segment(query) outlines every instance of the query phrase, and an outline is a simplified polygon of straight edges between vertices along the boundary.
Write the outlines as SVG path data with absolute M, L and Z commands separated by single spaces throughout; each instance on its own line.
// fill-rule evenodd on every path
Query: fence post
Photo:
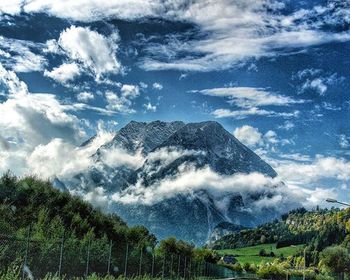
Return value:
M 186 279 L 186 264 L 187 258 L 185 255 L 184 262 L 184 279 Z
M 128 258 L 129 245 L 128 242 L 126 248 L 125 263 L 124 276 L 126 279 L 127 273 Z
M 165 252 L 163 258 L 162 273 L 162 279 L 164 279 L 165 269 Z
M 191 278 L 191 271 L 192 267 L 191 262 L 191 257 L 189 260 L 189 271 L 188 275 L 190 276 L 188 276 L 190 280 Z
M 112 251 L 113 242 L 114 241 L 110 240 L 109 252 L 108 259 L 107 274 L 108 275 L 110 275 L 111 259 Z
M 22 279 L 26 278 L 25 277 L 25 269 L 27 266 L 28 261 L 28 257 L 30 242 L 31 228 L 31 224 L 28 228 L 26 242 L 26 246 L 24 260 L 22 271 Z
M 87 253 L 86 268 L 85 274 L 85 278 L 87 278 L 89 273 L 89 269 L 90 255 L 91 238 L 92 237 L 89 237 L 88 244 Z
M 170 272 L 171 277 L 173 277 L 173 273 L 174 275 L 173 270 L 173 260 L 174 256 L 172 253 L 171 257 L 171 261 Z
M 142 270 L 142 261 L 143 253 L 143 249 L 141 246 L 140 253 L 139 268 L 139 276 L 141 276 Z
M 62 267 L 63 257 L 64 243 L 65 237 L 65 233 L 63 233 L 60 245 L 60 256 L 59 261 L 58 274 L 58 278 L 61 279 Z
M 179 279 L 180 277 L 180 263 L 181 259 L 179 254 L 178 259 L 178 272 L 177 273 Z
M 155 257 L 154 251 L 153 249 L 152 256 L 152 260 L 151 275 L 152 279 L 154 276 L 154 271 Z

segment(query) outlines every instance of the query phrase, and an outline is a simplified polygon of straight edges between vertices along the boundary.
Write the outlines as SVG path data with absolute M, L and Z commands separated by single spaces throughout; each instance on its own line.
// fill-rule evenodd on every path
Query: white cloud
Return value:
M 3 95 L 7 94 L 12 95 L 22 95 L 27 93 L 28 91 L 27 85 L 23 82 L 19 80 L 15 72 L 6 70 L 0 63 L 0 80 L 3 85 L 4 83 L 4 88 L 7 91 L 2 93 Z
M 286 131 L 293 129 L 295 126 L 296 125 L 292 122 L 288 120 L 286 121 L 285 121 L 283 125 L 278 126 L 279 129 L 288 130 Z
M 237 106 L 244 108 L 263 106 L 273 105 L 278 106 L 288 106 L 288 105 L 304 103 L 306 100 L 296 100 L 290 97 L 286 96 L 279 95 L 268 91 L 262 88 L 244 87 L 227 87 L 225 88 L 216 88 L 193 91 L 191 92 L 197 92 L 205 95 L 219 97 L 225 97 L 230 99 L 230 103 L 234 104 Z
M 153 83 L 152 87 L 157 90 L 162 90 L 163 88 L 163 86 L 159 83 Z
M 111 34 L 108 38 L 87 27 L 80 27 L 72 26 L 62 32 L 58 41 L 59 45 L 73 61 L 81 63 L 83 67 L 90 70 L 94 74 L 96 75 L 96 79 L 99 80 L 103 74 L 110 73 L 119 73 L 122 71 L 122 67 L 116 56 L 116 52 L 118 47 L 119 35 L 116 33 Z
M 188 40 L 189 36 L 175 35 L 145 48 L 149 55 L 144 58 L 142 65 L 147 70 L 174 69 L 193 71 L 205 71 L 227 69 L 248 59 L 273 56 L 280 53 L 284 54 L 296 48 L 301 49 L 330 42 L 341 42 L 350 40 L 349 32 L 336 29 L 338 25 L 346 26 L 349 22 L 349 3 L 345 1 L 329 1 L 323 5 L 316 5 L 308 9 L 290 10 L 290 6 L 276 0 L 214 0 L 193 1 L 181 0 L 176 1 L 146 0 L 113 0 L 106 2 L 95 0 L 78 0 L 74 1 L 66 0 L 57 1 L 53 0 L 41 0 L 25 1 L 14 0 L 9 4 L 0 4 L 0 11 L 18 15 L 21 10 L 28 13 L 44 13 L 63 18 L 90 22 L 115 18 L 127 20 L 135 20 L 147 17 L 189 22 L 194 24 L 197 28 L 192 40 Z
M 56 176 L 60 178 L 71 178 L 75 175 L 85 171 L 91 166 L 93 165 L 93 155 L 99 147 L 112 139 L 114 135 L 111 133 L 100 132 L 89 144 L 82 147 L 70 144 L 63 140 L 58 138 L 54 139 L 45 145 L 37 145 L 28 158 L 28 167 L 31 172 L 38 175 L 43 178 L 51 178 Z
M 143 204 L 153 204 L 182 193 L 187 193 L 203 189 L 215 192 L 217 191 L 239 193 L 243 191 L 247 192 L 256 191 L 261 191 L 265 188 L 271 187 L 276 183 L 273 179 L 266 177 L 259 173 L 243 174 L 237 174 L 230 176 L 222 176 L 214 172 L 208 167 L 198 170 L 191 167 L 180 166 L 179 175 L 174 177 L 166 178 L 150 186 L 145 187 L 139 180 L 136 185 L 128 187 L 128 188 L 118 193 L 114 194 L 112 198 L 116 201 L 128 204 L 140 203 Z
M 156 112 L 157 108 L 157 107 L 156 105 L 152 105 L 149 101 L 147 104 L 143 104 L 143 108 L 144 107 L 146 111 L 155 112 Z
M 132 104 L 132 100 L 139 96 L 140 92 L 139 87 L 136 85 L 129 85 L 125 84 L 121 87 L 120 92 L 118 96 L 115 92 L 107 91 L 105 94 L 106 100 L 108 104 L 106 107 L 109 111 L 110 110 L 120 113 L 125 113 L 129 114 L 135 112 L 135 110 L 131 108 Z
M 287 118 L 299 116 L 299 111 L 289 112 L 279 112 L 258 108 L 265 106 L 288 106 L 288 105 L 305 103 L 305 100 L 297 100 L 290 97 L 277 94 L 262 88 L 244 87 L 228 87 L 224 88 L 216 88 L 190 91 L 192 92 L 215 97 L 223 97 L 228 99 L 228 103 L 243 109 L 234 110 L 224 109 L 223 108 L 217 109 L 212 112 L 213 115 L 218 118 L 231 117 L 241 119 L 254 115 L 263 116 L 273 116 L 278 117 L 278 116 Z
M 181 165 L 177 175 L 165 178 L 149 186 L 144 186 L 141 180 L 124 190 L 114 193 L 110 198 L 116 202 L 126 204 L 140 204 L 151 205 L 176 196 L 180 194 L 195 195 L 195 193 L 202 190 L 206 190 L 224 215 L 228 207 L 219 202 L 224 201 L 230 194 L 237 195 L 242 195 L 245 210 L 256 211 L 263 208 L 273 208 L 280 213 L 284 212 L 301 205 L 308 207 L 319 205 L 332 193 L 332 190 L 317 188 L 312 190 L 293 185 L 286 185 L 282 183 L 279 178 L 271 178 L 259 173 L 224 175 L 217 174 L 208 167 L 197 169 L 190 166 Z M 260 194 L 258 199 L 249 197 L 252 194 Z M 280 208 L 280 204 L 284 205 L 283 209 Z
M 78 101 L 85 102 L 87 102 L 94 99 L 94 95 L 90 92 L 88 92 L 84 91 L 86 92 L 82 92 L 77 95 L 77 97 Z
M 320 69 L 307 68 L 307 69 L 302 70 L 297 72 L 295 76 L 292 78 L 296 79 L 296 78 L 303 82 L 299 90 L 300 93 L 310 90 L 317 92 L 321 96 L 325 95 L 326 91 L 327 91 L 329 86 L 336 84 L 343 81 L 345 77 L 338 77 L 337 73 L 329 74 L 324 74 L 322 70 Z M 327 108 L 331 109 L 329 106 Z
M 318 156 L 313 162 L 309 163 L 301 163 L 291 162 L 278 165 L 274 167 L 281 179 L 289 183 L 306 184 L 319 182 L 322 179 L 328 178 L 329 179 L 334 179 L 343 181 L 350 180 L 350 163 L 344 159 L 332 157 L 328 157 Z
M 237 128 L 234 130 L 233 135 L 240 141 L 244 144 L 250 146 L 254 146 L 262 142 L 262 135 L 259 131 L 258 129 L 248 125 L 244 125 L 244 126 Z
M 15 15 L 20 13 L 21 11 L 21 5 L 23 1 L 21 0 L 14 0 L 10 1 L 4 1 L 0 2 L 0 14 L 4 13 L 5 14 Z
M 80 70 L 77 64 L 75 63 L 65 63 L 57 67 L 54 68 L 50 71 L 45 70 L 43 75 L 51 78 L 56 81 L 64 84 L 65 83 L 74 80 L 75 77 L 80 75 Z
M 141 150 L 138 151 L 134 154 L 129 153 L 121 148 L 119 147 L 110 147 L 106 148 L 101 148 L 100 151 L 100 158 L 102 162 L 110 167 L 115 168 L 115 167 L 126 166 L 136 169 L 140 167 L 141 167 L 145 160 L 142 154 Z
M 242 110 L 217 109 L 212 112 L 212 114 L 217 118 L 221 118 L 230 117 L 238 119 L 243 119 L 248 117 L 249 116 L 261 116 L 278 117 L 289 118 L 298 117 L 299 113 L 300 112 L 296 110 L 290 113 L 278 112 L 267 110 L 261 109 L 254 107 L 248 109 Z
M 324 95 L 327 89 L 327 85 L 325 83 L 324 79 L 320 78 L 315 78 L 317 79 L 310 80 L 312 81 L 308 80 L 302 85 L 302 91 L 304 91 L 308 89 L 313 89 L 317 91 L 320 95 Z
M 111 201 L 108 195 L 105 190 L 101 187 L 97 187 L 83 195 L 83 199 L 88 202 L 93 204 L 93 205 L 103 209 L 107 209 Z
M 289 12 L 283 2 L 273 1 L 257 1 L 205 0 L 203 1 L 194 1 L 181 6 L 178 10 L 168 12 L 169 15 L 174 15 L 178 18 L 196 24 L 200 29 L 200 39 L 188 40 L 188 36 L 175 35 L 160 43 L 156 41 L 146 48 L 149 53 L 149 57 L 145 58 L 142 65 L 147 70 L 173 69 L 191 71 L 200 71 L 223 70 L 237 65 L 252 58 L 269 57 L 290 52 L 296 49 L 302 49 L 312 46 L 335 41 L 350 41 L 350 33 L 346 31 L 335 31 L 337 25 L 340 21 L 339 13 L 343 15 L 348 13 L 349 3 L 342 6 L 339 2 L 330 1 L 321 10 L 319 5 L 309 10 L 302 9 Z M 332 31 L 324 31 L 323 26 L 334 27 Z M 343 24 L 350 22 L 345 16 Z
M 6 144 L 6 149 L 0 149 L 0 173 L 10 169 L 18 175 L 35 173 L 46 178 L 52 176 L 55 172 L 57 175 L 70 174 L 75 170 L 81 170 L 86 167 L 85 163 L 89 161 L 90 154 L 86 152 L 87 146 L 83 152 L 78 147 L 86 137 L 86 133 L 82 128 L 81 120 L 69 112 L 84 109 L 75 104 L 61 104 L 54 95 L 48 94 L 30 93 L 25 83 L 19 80 L 14 71 L 7 71 L 0 63 L 0 79 L 7 91 L 7 98 L 4 102 L 0 103 L 0 108 L 1 116 L 0 120 L 1 142 Z M 96 151 L 96 146 L 90 150 Z M 102 137 L 98 137 L 97 141 Z
M 2 49 L 2 55 L 0 55 L 0 62 L 5 66 L 17 72 L 25 72 L 42 71 L 47 63 L 46 59 L 40 54 L 42 47 L 43 49 L 44 44 L 31 42 L 31 41 L 12 39 L 0 36 L 0 49 Z M 6 55 L 11 53 L 11 56 Z
M 78 0 L 74 1 L 66 0 L 57 1 L 53 0 L 34 0 L 30 2 L 15 0 L 23 5 L 23 10 L 29 13 L 40 12 L 44 12 L 58 17 L 71 19 L 79 21 L 93 21 L 110 18 L 131 19 L 136 19 L 144 17 L 156 15 L 158 9 L 161 8 L 159 0 L 114 0 L 101 2 L 97 0 Z
M 348 138 L 345 134 L 341 134 L 339 137 L 339 144 L 341 148 L 346 149 L 350 147 L 350 144 Z

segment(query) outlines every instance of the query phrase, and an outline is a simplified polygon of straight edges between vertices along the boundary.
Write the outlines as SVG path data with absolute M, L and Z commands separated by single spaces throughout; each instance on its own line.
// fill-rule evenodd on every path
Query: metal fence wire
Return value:
M 62 238 L 51 240 L 41 240 L 30 235 L 30 228 L 22 237 L 18 237 L 6 235 L 0 235 L 0 272 L 12 267 L 21 267 L 22 278 L 33 278 L 38 279 L 43 278 L 48 274 L 55 275 L 62 278 L 85 277 L 92 274 L 96 274 L 102 276 L 111 275 L 116 277 L 123 276 L 129 278 L 140 276 L 147 276 L 151 278 L 173 279 L 216 278 L 224 278 L 233 276 L 232 271 L 227 268 L 210 263 L 199 261 L 193 258 L 179 254 L 155 254 L 152 248 L 145 247 L 132 244 L 124 244 L 120 245 L 114 241 L 86 238 L 82 240 L 75 238 Z

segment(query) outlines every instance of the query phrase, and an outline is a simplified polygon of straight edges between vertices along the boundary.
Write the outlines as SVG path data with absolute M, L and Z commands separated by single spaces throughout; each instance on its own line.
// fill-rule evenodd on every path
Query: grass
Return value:
M 302 249 L 304 245 L 290 246 L 276 249 L 276 244 L 262 244 L 259 245 L 248 247 L 233 249 L 216 250 L 221 255 L 231 254 L 235 255 L 237 260 L 242 264 L 247 263 L 253 263 L 258 264 L 262 262 L 270 262 L 274 259 L 278 257 L 282 254 L 285 258 L 296 253 Z M 271 251 L 275 253 L 275 257 L 267 257 L 259 256 L 260 249 L 264 249 L 268 255 Z

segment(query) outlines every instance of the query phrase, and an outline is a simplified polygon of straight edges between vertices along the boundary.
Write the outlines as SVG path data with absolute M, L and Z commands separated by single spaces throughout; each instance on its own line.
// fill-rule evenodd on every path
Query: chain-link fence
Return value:
M 77 277 L 85 277 L 93 273 L 101 276 L 110 275 L 117 277 L 122 276 L 129 278 L 140 276 L 148 276 L 152 278 L 172 279 L 179 278 L 187 279 L 202 278 L 225 278 L 233 276 L 232 271 L 224 267 L 210 263 L 196 260 L 196 258 L 180 254 L 159 253 L 155 253 L 154 248 L 139 246 L 129 243 L 123 245 L 118 243 L 103 239 L 93 239 L 85 238 L 83 241 L 75 238 L 65 238 L 63 235 L 61 239 L 53 240 L 41 240 L 30 235 L 30 230 L 23 238 L 5 235 L 0 235 L 0 272 L 12 266 L 22 268 L 22 278 L 28 277 L 38 279 L 50 274 L 68 278 Z

